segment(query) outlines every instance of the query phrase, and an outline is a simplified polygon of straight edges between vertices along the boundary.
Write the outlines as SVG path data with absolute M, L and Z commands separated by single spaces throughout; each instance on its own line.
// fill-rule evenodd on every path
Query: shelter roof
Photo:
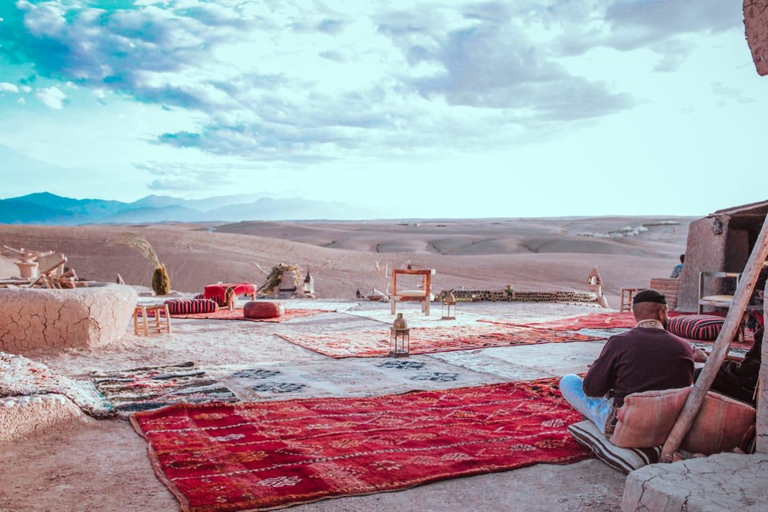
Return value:
M 710 216 L 726 214 L 732 216 L 742 214 L 754 214 L 763 215 L 768 214 L 768 200 L 762 201 L 723 209 L 713 212 Z

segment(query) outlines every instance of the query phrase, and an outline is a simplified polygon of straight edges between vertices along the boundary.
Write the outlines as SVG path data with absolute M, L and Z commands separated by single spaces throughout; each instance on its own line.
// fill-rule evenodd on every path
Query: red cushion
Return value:
M 668 329 L 671 333 L 684 338 L 705 341 L 715 341 L 721 330 L 724 322 L 724 318 L 711 315 L 681 315 L 670 319 Z
M 617 411 L 618 424 L 609 442 L 617 446 L 639 448 L 659 446 L 665 442 L 692 388 L 684 388 L 659 391 L 650 391 L 628 395 L 625 400 L 624 406 Z M 697 453 L 710 454 L 731 450 L 740 445 L 745 434 L 755 422 L 756 410 L 749 405 L 710 391 L 706 396 L 703 404 L 681 446 L 685 450 Z
M 278 318 L 284 315 L 284 305 L 273 302 L 261 301 L 252 301 L 246 303 L 244 306 L 243 313 L 245 318 L 260 319 Z

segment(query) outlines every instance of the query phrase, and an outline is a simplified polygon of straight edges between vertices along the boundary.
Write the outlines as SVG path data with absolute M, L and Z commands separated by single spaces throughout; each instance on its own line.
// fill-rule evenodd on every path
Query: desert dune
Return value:
M 119 272 L 127 284 L 149 286 L 152 267 L 138 253 L 125 246 L 108 243 L 119 233 L 129 231 L 144 235 L 168 268 L 173 289 L 184 292 L 200 292 L 207 283 L 245 281 L 261 284 L 266 276 L 251 263 L 267 268 L 279 262 L 299 264 L 303 269 L 318 269 L 327 259 L 332 262 L 316 279 L 316 291 L 320 298 L 353 298 L 357 289 L 367 292 L 374 288 L 385 289 L 388 281 L 374 272 L 376 261 L 393 268 L 409 263 L 417 268 L 436 268 L 434 288 L 501 289 L 508 285 L 518 290 L 583 290 L 587 273 L 596 265 L 603 276 L 605 292 L 613 302 L 623 286 L 646 286 L 652 277 L 666 277 L 684 249 L 689 218 L 601 217 L 587 218 L 446 220 L 401 220 L 358 222 L 244 222 L 232 224 L 173 224 L 60 227 L 36 226 L 0 226 L 1 243 L 16 247 L 61 251 L 69 257 L 69 265 L 84 279 L 113 282 Z M 639 228 L 634 236 L 624 236 Z

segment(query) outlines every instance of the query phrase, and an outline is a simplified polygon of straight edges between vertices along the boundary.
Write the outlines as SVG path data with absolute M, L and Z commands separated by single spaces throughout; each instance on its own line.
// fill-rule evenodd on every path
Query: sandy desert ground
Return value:
M 282 261 L 315 268 L 328 259 L 333 263 L 317 277 L 316 289 L 321 299 L 289 306 L 334 309 L 338 312 L 277 324 L 199 320 L 174 320 L 174 334 L 143 338 L 129 333 L 119 342 L 103 349 L 34 354 L 33 358 L 70 377 L 85 378 L 91 370 L 121 369 L 193 361 L 212 375 L 224 375 L 239 367 L 272 367 L 290 373 L 310 369 L 328 394 L 355 396 L 402 392 L 415 388 L 412 381 L 381 388 L 375 381 L 350 390 L 327 388 L 335 374 L 368 364 L 363 360 L 329 358 L 279 339 L 275 333 L 368 329 L 389 321 L 386 304 L 352 301 L 356 289 L 386 288 L 386 281 L 373 272 L 376 260 L 399 266 L 409 260 L 414 266 L 436 268 L 435 288 L 454 287 L 500 289 L 509 284 L 520 290 L 584 290 L 585 277 L 594 264 L 602 273 L 610 301 L 615 307 L 620 287 L 647 284 L 650 277 L 666 277 L 684 248 L 689 218 L 600 218 L 592 219 L 522 219 L 321 223 L 275 223 L 253 222 L 225 225 L 90 226 L 71 228 L 16 226 L 0 226 L 0 244 L 63 252 L 81 277 L 112 282 L 119 271 L 127 283 L 148 286 L 152 267 L 132 249 L 107 243 L 120 231 L 145 234 L 169 269 L 174 289 L 192 293 L 215 281 L 263 281 L 263 276 L 250 262 L 266 267 Z M 41 433 L 4 447 L 0 453 L 0 511 L 177 511 L 179 503 L 154 475 L 144 442 L 124 420 L 88 421 Z M 513 471 L 434 483 L 405 491 L 325 501 L 295 508 L 308 511 L 369 511 L 566 510 L 617 511 L 625 477 L 594 459 L 567 466 L 541 464 Z M 418 390 L 540 378 L 585 371 L 603 345 L 595 342 L 495 348 L 411 357 L 433 369 L 456 374 L 457 382 L 418 382 Z M 462 305 L 460 313 L 504 320 L 535 321 L 596 312 L 594 305 L 479 303 Z M 14 275 L 15 268 L 8 259 L 0 258 L 0 276 Z M 626 227 L 628 232 L 645 225 L 634 237 L 606 236 Z M 265 396 L 257 399 L 286 399 L 294 396 Z M 317 394 L 310 389 L 303 397 Z
M 434 288 L 501 289 L 508 285 L 518 290 L 583 290 L 586 277 L 593 266 L 597 266 L 603 278 L 605 292 L 614 304 L 622 287 L 646 286 L 652 277 L 667 277 L 685 247 L 689 218 L 604 217 L 586 218 L 333 222 L 247 222 L 223 225 L 194 225 L 188 224 L 68 227 L 0 226 L 0 242 L 5 245 L 40 250 L 51 249 L 65 253 L 81 278 L 113 282 L 119 272 L 127 284 L 149 285 L 152 268 L 137 252 L 125 246 L 109 244 L 118 232 L 129 231 L 144 235 L 168 268 L 173 288 L 183 292 L 199 292 L 209 283 L 246 281 L 261 284 L 265 276 L 252 263 L 268 268 L 279 262 L 298 264 L 303 268 L 317 268 L 329 259 L 332 263 L 316 278 L 316 291 L 319 298 L 354 298 L 356 290 L 386 289 L 387 280 L 376 274 L 373 267 L 377 261 L 392 268 L 409 262 L 416 268 L 435 268 Z M 629 232 L 636 231 L 635 236 L 620 236 Z

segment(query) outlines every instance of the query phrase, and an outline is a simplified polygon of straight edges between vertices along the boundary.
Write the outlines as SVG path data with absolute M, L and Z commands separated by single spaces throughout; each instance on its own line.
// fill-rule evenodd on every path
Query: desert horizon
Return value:
M 125 225 L 90 225 L 74 227 L 0 225 L 0 238 L 6 246 L 62 252 L 69 258 L 68 266 L 76 270 L 83 279 L 113 282 L 119 272 L 127 284 L 149 286 L 152 268 L 140 255 L 126 247 L 108 243 L 119 233 L 132 232 L 145 236 L 168 269 L 173 290 L 200 293 L 205 285 L 220 282 L 250 282 L 260 285 L 266 277 L 253 263 L 267 269 L 278 263 L 298 264 L 305 272 L 331 261 L 316 279 L 316 293 L 323 298 L 354 298 L 358 289 L 367 294 L 375 288 L 385 291 L 388 283 L 375 272 L 376 262 L 397 269 L 409 263 L 417 268 L 435 268 L 434 286 L 436 290 L 455 288 L 499 290 L 509 286 L 519 290 L 584 290 L 586 277 L 594 265 L 603 275 L 605 292 L 614 302 L 622 286 L 646 286 L 651 278 L 668 276 L 685 247 L 689 217 L 649 216 L 609 216 L 526 219 L 405 219 L 332 222 L 316 220 L 303 222 L 247 221 L 229 224 L 176 223 Z

